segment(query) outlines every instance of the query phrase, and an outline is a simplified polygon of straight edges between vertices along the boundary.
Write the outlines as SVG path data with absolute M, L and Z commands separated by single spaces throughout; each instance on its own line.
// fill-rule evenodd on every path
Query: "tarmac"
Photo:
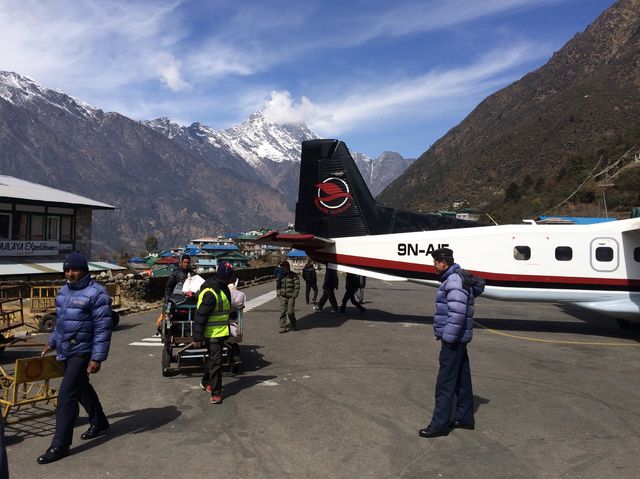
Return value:
M 199 386 L 200 373 L 184 371 L 170 377 L 161 376 L 161 348 L 153 337 L 158 310 L 125 316 L 113 336 L 110 357 L 92 380 L 112 425 L 105 435 L 87 442 L 79 438 L 87 427 L 86 413 L 80 412 L 70 456 L 50 465 L 37 465 L 36 458 L 48 448 L 56 425 L 53 416 L 7 425 L 6 431 L 11 478 L 175 478 L 180 477 L 301 478 L 638 478 L 640 431 L 638 364 L 640 349 L 638 338 L 618 330 L 615 320 L 550 304 L 498 302 L 480 297 L 477 301 L 474 338 L 469 348 L 476 407 L 476 430 L 453 430 L 448 436 L 431 439 L 419 438 L 417 431 L 428 424 L 432 410 L 439 349 L 432 330 L 435 289 L 413 284 L 367 280 L 364 315 L 348 304 L 346 314 L 315 311 L 298 296 L 298 331 L 278 335 L 279 305 L 270 282 L 245 289 L 248 299 L 257 299 L 246 315 L 242 374 L 224 376 L 224 403 L 212 406 Z M 6 350 L 0 357 L 4 366 L 18 358 L 39 355 L 39 347 Z

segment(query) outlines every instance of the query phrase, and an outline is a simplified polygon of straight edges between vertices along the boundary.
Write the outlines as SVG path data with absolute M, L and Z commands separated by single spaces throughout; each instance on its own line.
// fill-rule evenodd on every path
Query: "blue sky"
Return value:
M 48 87 L 58 89 L 105 111 L 116 111 L 140 121 L 165 116 L 183 125 L 198 121 L 219 130 L 246 120 L 250 114 L 262 109 L 273 122 L 304 122 L 320 136 L 343 139 L 351 149 L 376 157 L 385 150 L 396 151 L 406 157 L 416 157 L 471 112 L 482 99 L 547 62 L 550 56 L 612 4 L 613 0 L 304 0 L 121 1 L 113 0 L 0 0 L 0 68 L 28 76 Z

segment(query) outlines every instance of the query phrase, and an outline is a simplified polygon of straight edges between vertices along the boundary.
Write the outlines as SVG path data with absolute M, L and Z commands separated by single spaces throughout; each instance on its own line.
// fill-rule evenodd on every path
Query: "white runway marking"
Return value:
M 252 299 L 246 302 L 244 311 L 245 313 L 262 305 L 275 298 L 276 298 L 277 294 L 275 290 L 271 291 L 258 297 Z
M 265 294 L 247 301 L 245 304 L 244 312 L 246 313 L 276 298 L 277 294 L 275 290 L 273 290 Z M 161 337 L 157 336 L 147 338 L 143 338 L 141 341 L 129 343 L 130 346 L 162 346 L 162 341 Z

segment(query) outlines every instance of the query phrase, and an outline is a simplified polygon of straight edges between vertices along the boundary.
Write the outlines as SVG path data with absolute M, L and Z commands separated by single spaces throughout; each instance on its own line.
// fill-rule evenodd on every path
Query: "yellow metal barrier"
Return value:
M 2 419 L 7 423 L 13 423 L 54 413 L 54 410 L 42 412 L 38 409 L 39 413 L 18 418 L 12 421 L 7 419 L 11 409 L 18 409 L 24 406 L 31 406 L 40 402 L 51 403 L 56 406 L 58 394 L 56 389 L 50 387 L 49 382 L 52 378 L 62 377 L 64 372 L 62 363 L 56 360 L 54 355 L 49 356 L 29 358 L 16 360 L 13 376 L 0 366 L 0 385 L 2 389 L 2 398 L 0 398 L 0 404 L 2 411 Z

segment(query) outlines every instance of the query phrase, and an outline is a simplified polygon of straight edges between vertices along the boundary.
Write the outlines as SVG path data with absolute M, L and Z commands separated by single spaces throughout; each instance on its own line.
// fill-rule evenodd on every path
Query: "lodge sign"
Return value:
M 38 256 L 57 255 L 59 252 L 59 241 L 0 241 L 0 256 Z

